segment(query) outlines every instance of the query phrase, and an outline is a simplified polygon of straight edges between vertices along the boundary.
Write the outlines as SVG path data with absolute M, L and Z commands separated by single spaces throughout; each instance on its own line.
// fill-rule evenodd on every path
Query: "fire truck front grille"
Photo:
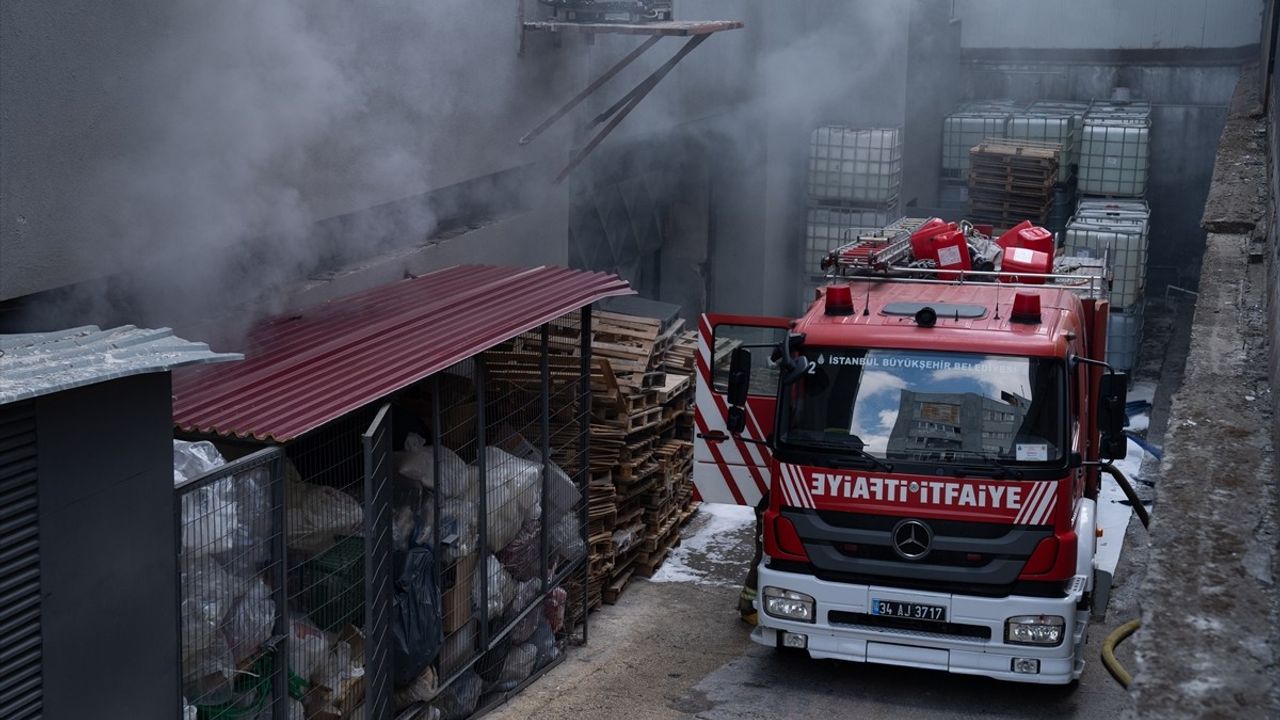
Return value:
M 930 534 L 928 551 L 913 560 L 894 547 L 894 529 L 903 518 L 849 513 L 836 513 L 786 509 L 784 513 L 794 526 L 810 559 L 811 573 L 825 579 L 987 595 L 1005 595 L 1012 591 L 1027 560 L 1041 541 L 1052 535 L 1051 529 L 1001 524 L 927 519 Z
M 841 611 L 830 611 L 827 618 L 830 624 L 875 631 L 890 631 L 917 637 L 947 639 L 960 638 L 983 641 L 990 641 L 992 633 L 989 627 L 983 626 L 953 623 L 941 623 L 888 617 Z

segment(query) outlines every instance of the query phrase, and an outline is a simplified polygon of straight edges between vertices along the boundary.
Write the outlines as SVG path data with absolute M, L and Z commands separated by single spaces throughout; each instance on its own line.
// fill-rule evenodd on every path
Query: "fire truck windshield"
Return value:
M 1062 463 L 1067 440 L 1066 393 L 1062 360 L 947 352 L 806 347 L 803 352 L 812 364 L 810 371 L 796 382 L 781 387 L 778 448 L 830 455 L 845 447 L 887 460 L 997 465 Z

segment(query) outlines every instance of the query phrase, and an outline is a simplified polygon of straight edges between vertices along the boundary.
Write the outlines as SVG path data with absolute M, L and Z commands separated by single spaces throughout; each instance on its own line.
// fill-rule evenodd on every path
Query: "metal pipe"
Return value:
M 284 452 L 276 447 L 274 458 L 270 466 L 271 479 L 272 523 L 271 554 L 272 578 L 274 583 L 273 600 L 276 616 L 274 635 L 278 638 L 273 656 L 273 677 L 272 684 L 274 717 L 281 718 L 288 717 L 288 664 L 291 630 L 288 614 L 286 585 L 287 571 L 287 533 L 286 490 L 285 485 L 286 469 Z
M 585 547 L 588 523 L 590 482 L 589 449 L 591 411 L 591 309 L 589 305 L 581 309 L 580 365 L 579 390 L 580 445 L 578 454 L 579 484 L 581 495 L 579 514 L 580 531 Z M 588 643 L 589 583 L 590 562 L 589 547 L 582 561 L 582 608 L 583 644 Z
M 432 492 L 433 514 L 432 532 L 433 576 L 435 588 L 441 588 L 443 557 L 441 542 L 442 508 L 441 509 L 442 467 L 441 457 L 442 437 L 440 403 L 440 389 L 439 374 L 431 377 L 431 410 L 433 457 L 433 474 L 434 482 Z
M 528 144 L 534 140 L 580 104 L 588 97 L 656 44 L 662 36 L 655 35 L 650 37 L 643 43 L 626 56 L 536 127 L 520 138 L 519 144 L 523 146 Z
M 549 502 L 548 494 L 550 483 L 550 410 L 549 325 L 544 323 L 541 328 L 540 372 L 541 376 L 541 428 L 542 480 L 541 495 L 542 521 L 540 525 L 540 568 L 542 593 L 544 597 L 549 590 L 549 516 L 548 512 Z
M 574 153 L 569 163 L 553 182 L 557 184 L 561 182 L 612 132 L 680 61 L 707 39 L 710 35 L 699 35 L 693 37 L 666 63 L 656 70 L 634 90 L 628 94 L 630 98 L 625 107 L 616 113 L 610 122 L 596 134 L 586 146 Z
M 486 443 L 486 397 L 484 375 L 483 356 L 477 355 L 474 359 L 474 380 L 476 392 L 476 445 L 477 451 L 476 466 L 478 471 L 479 493 L 478 514 L 478 560 L 481 576 L 479 640 L 482 648 L 488 649 L 489 636 L 488 607 L 489 590 L 488 555 L 488 497 Z

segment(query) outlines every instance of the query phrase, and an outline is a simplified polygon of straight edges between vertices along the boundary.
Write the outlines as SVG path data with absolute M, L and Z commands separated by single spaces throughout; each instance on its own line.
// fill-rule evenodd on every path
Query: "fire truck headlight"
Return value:
M 1005 632 L 1006 643 L 1026 645 L 1054 646 L 1061 643 L 1064 635 L 1064 617 L 1057 616 L 1033 615 L 1035 616 L 1018 616 L 1010 618 L 1006 621 Z
M 815 622 L 815 602 L 813 598 L 806 594 L 774 587 L 765 587 L 763 592 L 765 613 L 771 616 L 791 620 L 811 623 Z

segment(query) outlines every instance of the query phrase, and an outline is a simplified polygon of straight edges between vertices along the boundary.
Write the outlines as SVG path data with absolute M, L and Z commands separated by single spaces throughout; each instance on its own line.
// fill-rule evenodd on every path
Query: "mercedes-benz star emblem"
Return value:
M 932 532 L 928 525 L 918 520 L 908 519 L 899 522 L 893 529 L 892 538 L 894 549 L 900 556 L 907 560 L 920 560 L 930 552 L 932 540 Z

